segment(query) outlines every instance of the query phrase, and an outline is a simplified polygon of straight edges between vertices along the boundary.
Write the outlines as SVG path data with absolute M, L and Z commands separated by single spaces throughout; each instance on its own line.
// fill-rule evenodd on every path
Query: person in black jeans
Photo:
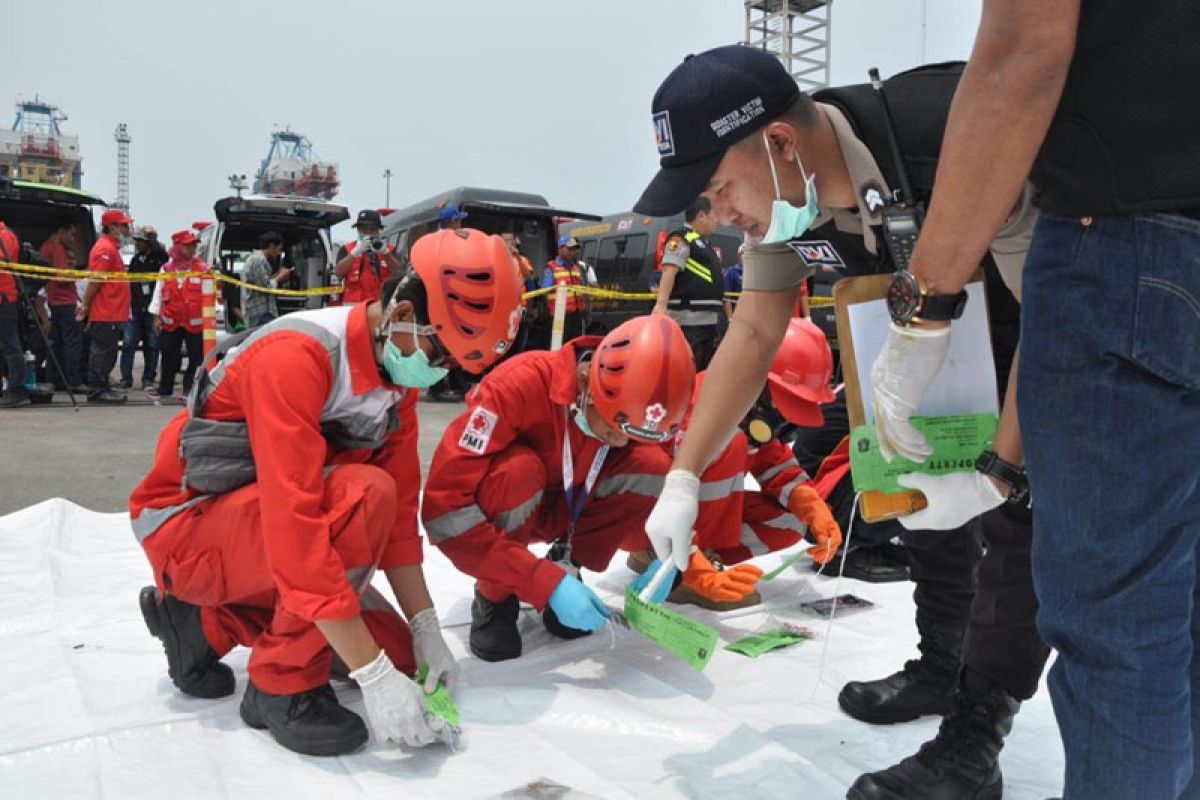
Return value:
M 0 400 L 0 408 L 12 408 L 30 404 L 27 390 L 24 384 L 25 375 L 24 358 L 19 335 L 19 287 L 14 276 L 10 273 L 0 272 L 0 354 L 5 364 L 8 383 L 7 393 Z M 20 242 L 15 234 L 0 220 L 0 260 L 14 262 L 19 258 Z
M 147 397 L 156 401 L 174 398 L 181 401 L 190 392 L 194 374 L 203 357 L 203 319 L 202 280 L 199 276 L 158 281 L 148 309 L 153 316 L 153 327 L 159 338 L 159 347 L 162 358 L 160 381 L 156 391 L 147 391 Z M 208 272 L 207 265 L 194 256 L 199 240 L 191 230 L 183 230 L 173 234 L 169 261 L 162 268 L 163 273 L 181 273 Z M 183 373 L 183 394 L 175 395 L 175 377 L 181 366 L 181 350 L 185 346 L 187 351 L 187 366 Z
M 154 284 L 147 281 L 131 284 L 131 317 L 124 325 L 122 348 L 120 360 L 121 384 L 123 388 L 131 388 L 133 384 L 133 367 L 135 354 L 140 343 L 143 354 L 142 389 L 154 386 L 159 357 L 158 338 L 152 326 L 153 316 L 148 310 L 149 303 L 154 291 Z M 141 226 L 134 231 L 133 238 L 137 251 L 128 265 L 129 272 L 157 273 L 169 257 L 158 241 L 154 229 L 149 226 Z

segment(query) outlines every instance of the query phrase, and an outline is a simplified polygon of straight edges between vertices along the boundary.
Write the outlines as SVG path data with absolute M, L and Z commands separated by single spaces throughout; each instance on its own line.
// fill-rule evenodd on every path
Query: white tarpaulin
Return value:
M 839 589 L 875 601 L 877 608 L 836 620 L 827 638 L 751 659 L 720 649 L 702 675 L 630 631 L 614 628 L 571 643 L 551 638 L 532 611 L 522 615 L 525 655 L 514 661 L 490 665 L 467 655 L 466 643 L 471 583 L 432 548 L 427 549 L 426 573 L 452 649 L 463 658 L 464 681 L 458 697 L 467 741 L 457 754 L 440 745 L 416 751 L 374 745 L 346 758 L 296 756 L 243 724 L 237 715 L 248 652 L 240 649 L 226 657 L 238 676 L 238 693 L 218 702 L 181 696 L 170 683 L 159 642 L 148 634 L 137 608 L 137 589 L 150 582 L 149 568 L 122 514 L 98 514 L 57 499 L 0 518 L 0 796 L 7 798 L 172 798 L 208 797 L 356 798 L 600 797 L 605 798 L 841 798 L 859 773 L 890 766 L 936 733 L 937 719 L 879 728 L 858 723 L 839 712 L 835 696 L 845 680 L 881 678 L 914 655 L 915 634 L 910 584 L 873 585 L 844 580 Z M 1063 756 L 1045 689 L 1021 710 L 1002 757 L 1007 798 L 1044 798 L 1059 792 Z M 825 638 L 826 624 L 797 610 L 800 594 L 832 596 L 835 581 L 793 568 L 762 588 L 764 607 L 720 616 L 688 606 L 681 610 L 717 628 L 725 643 L 754 631 L 769 615 L 812 627 Z M 605 575 L 584 575 L 614 606 L 631 575 L 619 558 Z M 358 690 L 335 683 L 341 702 L 362 714 Z M 757 561 L 768 570 L 780 562 L 776 554 Z

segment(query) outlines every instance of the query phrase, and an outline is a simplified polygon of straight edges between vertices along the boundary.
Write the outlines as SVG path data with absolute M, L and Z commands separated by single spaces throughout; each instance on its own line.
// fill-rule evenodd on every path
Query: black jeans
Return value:
M 69 386 L 74 387 L 82 384 L 82 327 L 75 317 L 76 309 L 75 304 L 50 305 L 52 346 L 54 355 L 58 360 Z M 57 370 L 52 370 L 51 375 L 56 385 L 61 383 L 62 379 Z
M 959 529 L 948 531 L 910 531 L 905 542 L 911 566 L 919 629 L 929 622 L 966 628 L 961 663 L 1003 687 L 1017 699 L 1026 700 L 1034 694 L 1050 651 L 1036 631 L 1037 601 L 1033 586 L 1030 554 L 1033 538 L 1032 513 L 1002 506 Z
M 175 376 L 180 369 L 182 350 L 186 344 L 188 362 L 183 377 L 183 391 L 186 393 L 190 391 L 194 374 L 201 362 L 203 355 L 203 336 L 201 332 L 192 333 L 180 327 L 172 331 L 162 330 L 158 338 L 159 351 L 161 355 L 161 371 L 158 392 L 161 397 L 168 397 L 174 393 Z
M 0 298 L 0 355 L 4 360 L 8 382 L 8 394 L 18 398 L 27 396 L 28 392 L 25 386 L 25 371 L 24 354 L 21 344 L 19 331 L 20 311 L 18 303 Z
M 719 327 L 715 324 L 712 325 L 690 325 L 680 326 L 692 350 L 697 372 L 706 370 L 717 348 Z
M 124 322 L 93 322 L 89 324 L 90 348 L 88 367 L 89 398 L 94 398 L 110 390 L 110 375 L 118 359 L 118 345 L 122 335 Z

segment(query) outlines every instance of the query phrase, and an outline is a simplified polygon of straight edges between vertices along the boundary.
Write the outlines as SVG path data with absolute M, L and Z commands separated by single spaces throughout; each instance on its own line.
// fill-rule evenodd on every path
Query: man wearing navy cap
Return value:
M 882 212 L 890 196 L 884 166 L 891 164 L 889 152 L 873 152 L 858 132 L 863 122 L 835 103 L 834 90 L 809 98 L 771 53 L 735 45 L 688 57 L 660 86 L 651 108 L 661 168 L 634 208 L 647 215 L 666 216 L 679 212 L 699 194 L 710 200 L 719 222 L 736 225 L 747 235 L 742 294 L 728 332 L 712 362 L 690 426 L 646 530 L 658 554 L 686 568 L 698 503 L 699 475 L 757 397 L 797 301 L 802 281 L 819 268 L 851 275 L 894 271 L 895 265 L 881 235 Z M 851 717 L 873 723 L 901 722 L 930 714 L 948 714 L 936 740 L 892 769 L 862 777 L 850 791 L 853 799 L 998 797 L 1002 784 L 997 758 L 1018 707 L 1035 692 L 1048 652 L 1034 628 L 1036 605 L 1028 561 L 1033 529 L 1028 509 L 1003 507 L 974 520 L 969 513 L 949 531 L 921 531 L 908 539 L 921 657 L 884 679 L 848 683 L 838 702 Z M 1016 286 L 1033 218 L 1022 193 L 1011 225 L 1000 233 L 981 265 L 989 279 L 989 311 L 998 382 L 1006 383 L 1016 344 L 1019 307 L 1004 283 Z M 943 96 L 904 108 L 910 126 L 940 131 L 957 79 L 952 77 Z M 924 88 L 940 67 L 908 73 Z M 976 531 L 988 543 L 985 556 L 976 541 Z

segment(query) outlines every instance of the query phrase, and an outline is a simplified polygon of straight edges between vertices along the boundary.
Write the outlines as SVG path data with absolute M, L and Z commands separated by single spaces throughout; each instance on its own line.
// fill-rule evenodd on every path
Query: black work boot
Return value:
M 232 695 L 235 689 L 234 673 L 230 667 L 220 662 L 220 656 L 212 649 L 204 635 L 200 620 L 200 608 L 167 594 L 159 602 L 156 587 L 147 585 L 139 593 L 139 605 L 145 622 L 151 634 L 161 640 L 168 660 L 168 673 L 174 684 L 179 690 L 194 697 L 212 699 Z
M 499 603 L 494 603 L 485 597 L 476 588 L 472 608 L 472 620 L 469 638 L 469 647 L 472 653 L 484 661 L 495 662 L 518 658 L 522 651 L 522 643 L 517 624 L 520 608 L 516 595 L 510 595 Z
M 259 689 L 250 680 L 238 711 L 244 722 L 254 729 L 268 729 L 279 744 L 288 749 L 301 754 L 317 756 L 333 756 L 349 754 L 367 742 L 369 735 L 365 722 L 356 714 L 340 705 L 331 686 L 327 684 L 304 692 L 290 695 L 270 694 Z
M 837 575 L 873 583 L 882 583 L 908 581 L 910 579 L 907 556 L 902 546 L 886 543 L 882 545 L 858 548 L 848 553 L 843 550 L 830 562 L 823 566 L 814 562 L 811 566 L 812 571 L 833 576 Z M 841 564 L 843 557 L 845 561 L 844 569 Z
M 998 761 L 1005 737 L 1010 731 L 1020 703 L 1002 688 L 973 675 L 965 678 L 957 695 L 954 709 L 943 721 L 935 738 L 922 746 L 916 755 L 907 758 L 889 769 L 861 776 L 852 786 L 847 796 L 851 800 L 1000 800 L 1003 793 L 1003 783 Z M 973 678 L 990 688 L 969 688 Z
M 952 709 L 964 628 L 940 623 L 927 622 L 918 626 L 921 630 L 920 659 L 908 661 L 902 670 L 884 678 L 872 681 L 846 683 L 838 697 L 839 706 L 851 717 L 872 724 L 889 724 L 910 721 L 924 715 L 944 715 Z

